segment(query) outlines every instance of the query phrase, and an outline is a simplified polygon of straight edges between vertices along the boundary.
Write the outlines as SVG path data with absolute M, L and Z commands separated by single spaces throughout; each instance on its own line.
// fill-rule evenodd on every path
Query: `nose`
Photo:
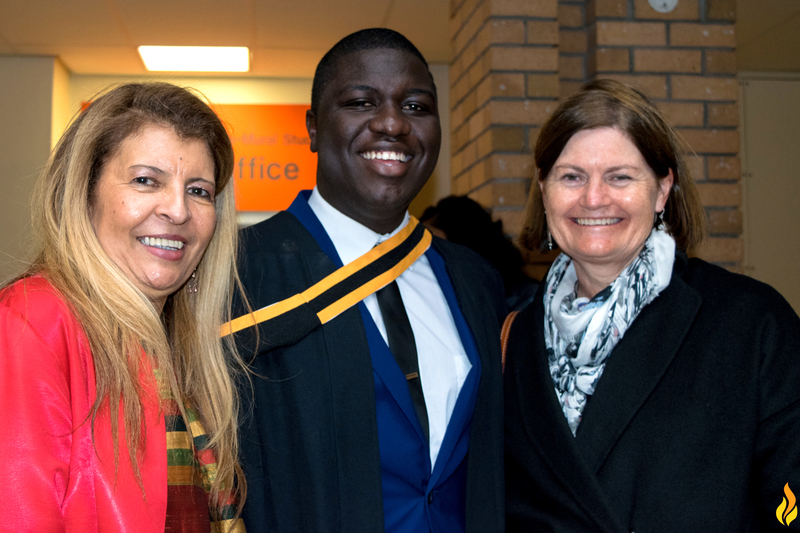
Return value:
M 180 225 L 191 219 L 192 214 L 185 190 L 179 183 L 163 190 L 158 207 L 158 215 L 166 219 L 173 224 Z
M 584 193 L 581 197 L 581 202 L 582 206 L 592 209 L 602 207 L 607 204 L 607 185 L 601 177 L 590 177 L 584 189 Z
M 369 126 L 371 131 L 393 137 L 401 137 L 410 133 L 411 126 L 408 118 L 400 107 L 394 103 L 389 103 L 379 106 L 375 114 L 370 121 Z

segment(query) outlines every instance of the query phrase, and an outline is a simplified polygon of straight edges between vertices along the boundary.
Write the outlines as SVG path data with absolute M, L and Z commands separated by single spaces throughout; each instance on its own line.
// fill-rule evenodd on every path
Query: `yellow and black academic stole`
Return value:
M 412 216 L 409 223 L 399 232 L 352 262 L 340 268 L 303 292 L 235 319 L 223 325 L 220 332 L 223 337 L 260 324 L 260 333 L 265 343 L 276 347 L 291 344 L 300 340 L 318 326 L 326 323 L 397 278 L 429 248 L 432 238 L 430 233 Z

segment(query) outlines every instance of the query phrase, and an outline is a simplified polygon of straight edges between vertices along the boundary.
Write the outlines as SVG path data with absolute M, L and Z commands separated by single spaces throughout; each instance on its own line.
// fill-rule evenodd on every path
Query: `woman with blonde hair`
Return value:
M 5 487 L 8 510 L 2 526 L 18 531 L 108 531 L 137 532 L 237 530 L 237 504 L 245 488 L 237 458 L 237 397 L 233 380 L 241 363 L 234 346 L 219 338 L 220 324 L 228 320 L 231 298 L 239 283 L 236 271 L 236 225 L 232 183 L 233 153 L 226 130 L 211 109 L 191 92 L 168 83 L 122 85 L 95 100 L 70 126 L 55 149 L 36 187 L 33 218 L 40 251 L 29 268 L 0 292 L 0 401 L 4 410 L 0 444 L 7 462 L 0 479 Z

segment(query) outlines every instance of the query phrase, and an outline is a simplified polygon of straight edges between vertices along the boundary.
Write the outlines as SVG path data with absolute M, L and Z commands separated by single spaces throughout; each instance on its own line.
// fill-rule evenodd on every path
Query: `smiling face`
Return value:
M 441 135 L 435 91 L 431 77 L 424 63 L 408 52 L 392 49 L 376 49 L 354 52 L 338 60 L 336 75 L 325 85 L 317 114 L 307 113 L 307 126 L 311 141 L 311 150 L 318 153 L 317 185 L 321 195 L 339 211 L 379 233 L 388 233 L 399 225 L 408 206 L 432 173 L 438 158 Z
M 548 227 L 559 247 L 574 260 L 579 284 L 588 288 L 600 281 L 599 290 L 615 279 L 640 252 L 653 227 L 655 213 L 663 210 L 673 180 L 671 171 L 667 177 L 658 179 L 634 144 L 621 130 L 609 127 L 578 131 L 570 138 L 546 179 L 540 182 Z
M 122 142 L 115 154 L 106 161 L 97 182 L 91 203 L 91 222 L 102 248 L 133 284 L 147 296 L 160 311 L 167 297 L 184 284 L 198 264 L 213 235 L 216 222 L 214 164 L 205 144 L 199 140 L 182 140 L 168 127 L 149 125 Z

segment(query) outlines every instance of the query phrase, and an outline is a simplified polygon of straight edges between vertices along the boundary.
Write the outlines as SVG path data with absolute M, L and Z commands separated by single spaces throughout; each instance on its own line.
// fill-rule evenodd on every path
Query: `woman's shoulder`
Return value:
M 737 310 L 744 315 L 765 314 L 783 316 L 797 316 L 790 305 L 778 291 L 769 285 L 748 276 L 736 273 L 716 265 L 711 264 L 698 258 L 691 258 L 682 276 L 683 281 L 699 293 L 705 305 L 718 309 L 727 309 L 733 312 Z
M 36 331 L 42 334 L 48 333 L 53 334 L 56 330 L 73 329 L 77 323 L 71 308 L 53 285 L 41 274 L 20 279 L 0 291 L 0 313 L 16 315 Z
M 756 297 L 760 299 L 766 298 L 770 299 L 775 298 L 784 299 L 772 286 L 748 276 L 731 271 L 698 258 L 689 258 L 688 265 L 683 277 L 686 282 L 702 292 L 710 292 L 722 294 L 729 294 L 734 297 Z
M 66 313 L 72 315 L 69 307 L 62 297 L 49 281 L 41 274 L 20 279 L 0 290 L 0 308 L 11 308 L 26 315 L 34 310 L 37 314 L 54 313 Z

